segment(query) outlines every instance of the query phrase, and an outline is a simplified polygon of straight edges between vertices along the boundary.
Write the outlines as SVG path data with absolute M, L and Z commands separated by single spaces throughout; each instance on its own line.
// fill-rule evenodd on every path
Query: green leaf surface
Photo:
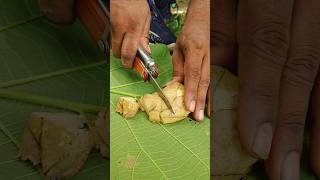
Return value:
M 20 161 L 18 158 L 19 147 L 20 141 L 30 114 L 36 111 L 55 112 L 68 111 L 76 113 L 84 112 L 95 113 L 106 105 L 106 71 L 107 67 L 104 56 L 96 47 L 88 35 L 79 22 L 69 26 L 58 26 L 50 23 L 41 15 L 37 4 L 37 0 L 0 0 L 0 117 L 0 179 L 10 180 L 11 179 L 41 179 L 39 172 L 39 167 L 32 166 L 30 162 Z M 103 158 L 96 150 L 90 156 L 85 165 L 79 173 L 70 179 L 103 179 L 107 177 L 107 160 Z
M 138 112 L 135 118 L 125 119 L 115 111 L 115 106 L 119 97 L 127 95 L 136 96 L 140 96 L 146 93 L 155 92 L 151 84 L 142 82 L 139 76 L 134 70 L 122 68 L 119 60 L 111 56 L 110 89 L 111 87 L 110 107 L 111 147 L 110 174 L 112 180 L 119 179 L 123 180 L 130 179 L 136 180 L 165 179 L 194 179 L 205 180 L 210 178 L 210 122 L 207 117 L 203 123 L 198 123 L 190 119 L 186 119 L 177 123 L 164 125 L 152 123 L 148 120 L 148 117 L 145 112 Z M 161 85 L 170 80 L 172 76 L 172 67 L 171 56 L 168 49 L 165 45 L 158 44 L 152 46 L 152 56 L 158 64 L 160 73 L 158 81 Z

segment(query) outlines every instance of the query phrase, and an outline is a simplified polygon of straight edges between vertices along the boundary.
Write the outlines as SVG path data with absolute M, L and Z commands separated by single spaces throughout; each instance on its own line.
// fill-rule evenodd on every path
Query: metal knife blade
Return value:
M 169 101 L 163 92 L 162 89 L 154 78 L 147 69 L 148 75 L 149 73 L 149 78 L 150 82 L 159 94 L 159 95 L 163 100 L 172 113 L 175 114 L 175 112 Z

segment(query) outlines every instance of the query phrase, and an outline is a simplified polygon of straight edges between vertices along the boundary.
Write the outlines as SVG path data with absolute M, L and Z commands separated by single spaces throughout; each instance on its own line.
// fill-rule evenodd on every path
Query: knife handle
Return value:
M 101 46 L 101 41 L 103 37 L 104 33 L 109 35 L 109 28 L 105 28 L 109 26 L 109 22 L 108 18 L 102 10 L 97 0 L 77 0 L 76 9 L 76 14 L 80 21 L 83 25 L 93 40 L 100 46 Z M 99 47 L 101 48 L 110 49 L 107 47 Z M 105 52 L 107 57 L 110 55 L 106 52 Z M 104 46 L 108 46 L 105 43 Z M 109 37 L 106 38 L 109 39 Z
M 149 77 L 147 70 L 146 72 L 145 67 L 140 57 L 137 55 L 134 60 L 134 61 L 133 65 L 136 70 L 144 81 L 148 80 L 148 75 Z

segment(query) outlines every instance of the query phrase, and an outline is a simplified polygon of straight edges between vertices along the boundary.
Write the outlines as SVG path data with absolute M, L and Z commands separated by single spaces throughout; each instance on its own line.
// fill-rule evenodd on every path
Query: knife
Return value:
M 137 71 L 140 75 L 144 81 L 149 81 L 162 99 L 173 114 L 175 114 L 175 112 L 171 104 L 156 80 L 156 79 L 158 76 L 158 67 L 154 60 L 154 59 L 151 58 L 148 52 L 146 52 L 143 48 L 139 46 L 137 52 L 137 54 L 134 60 L 134 66 Z
M 106 0 L 77 0 L 76 3 L 76 9 L 75 7 L 77 17 L 81 20 L 80 21 L 90 35 L 92 39 L 96 42 L 99 47 L 105 54 L 107 61 L 109 57 L 109 44 L 108 42 L 110 38 L 110 29 L 109 27 L 110 25 L 108 9 Z
M 80 20 L 94 40 L 98 43 L 99 47 L 103 50 L 107 57 L 109 54 L 109 49 L 108 42 L 110 35 L 109 30 L 110 23 L 109 21 L 110 17 L 110 13 L 104 0 L 78 0 L 77 7 L 77 14 Z M 134 60 L 134 67 L 141 76 L 144 81 L 149 81 L 158 93 L 172 113 L 175 113 L 168 99 L 163 92 L 162 89 L 157 82 L 156 79 L 158 76 L 158 67 L 154 60 L 150 57 L 149 53 L 145 51 L 140 45 L 137 50 L 137 54 Z M 151 34 L 154 32 L 150 32 Z

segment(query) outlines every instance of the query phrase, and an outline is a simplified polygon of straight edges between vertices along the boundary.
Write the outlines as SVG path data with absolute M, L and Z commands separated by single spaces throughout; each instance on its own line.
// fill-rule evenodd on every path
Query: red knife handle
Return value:
M 98 0 L 78 0 L 76 6 L 76 12 L 77 16 L 92 38 L 95 42 L 99 43 L 104 33 L 110 29 L 106 28 L 106 22 L 108 23 L 107 17 L 102 10 L 97 1 Z
M 140 57 L 138 56 L 136 56 L 134 60 L 134 64 L 133 65 L 136 70 L 144 81 L 148 80 L 148 75 L 149 77 L 147 70 L 146 72 L 145 67 Z
M 78 17 L 89 33 L 94 40 L 98 41 L 101 37 L 105 29 L 106 16 L 103 13 L 97 1 L 98 0 L 78 0 L 76 9 L 77 15 Z

